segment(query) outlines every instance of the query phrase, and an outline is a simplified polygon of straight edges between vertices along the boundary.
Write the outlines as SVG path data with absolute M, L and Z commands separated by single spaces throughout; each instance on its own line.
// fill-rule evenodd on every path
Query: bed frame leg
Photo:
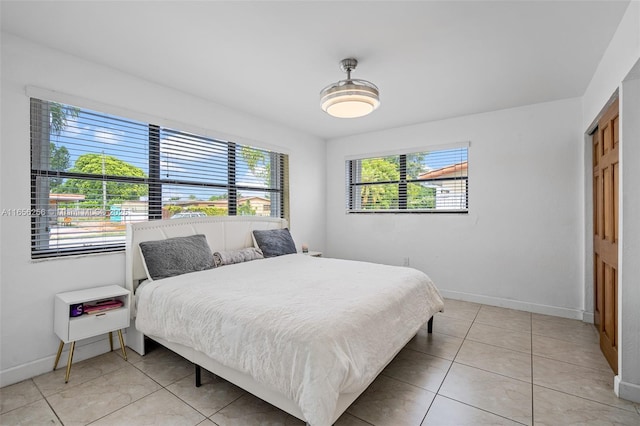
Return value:
M 201 368 L 199 365 L 195 364 L 195 385 L 196 387 L 200 387 L 201 385 Z
M 433 321 L 434 317 L 432 316 L 429 320 L 427 324 L 428 333 L 432 333 L 433 331 Z

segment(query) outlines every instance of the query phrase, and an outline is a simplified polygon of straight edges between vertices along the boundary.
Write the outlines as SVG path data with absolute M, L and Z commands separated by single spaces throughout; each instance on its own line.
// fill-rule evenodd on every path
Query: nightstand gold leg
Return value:
M 127 360 L 126 350 L 121 330 L 118 330 L 118 335 L 121 348 L 124 359 Z
M 72 363 L 73 355 L 75 347 L 75 342 L 74 340 L 71 344 L 69 353 L 67 366 L 65 378 L 65 383 L 68 383 Z
M 53 369 L 55 371 L 57 367 L 64 345 L 64 341 L 61 340 L 57 354 L 55 359 L 55 363 Z
M 108 335 L 109 335 L 110 351 L 113 351 L 113 339 L 112 332 L 109 332 Z

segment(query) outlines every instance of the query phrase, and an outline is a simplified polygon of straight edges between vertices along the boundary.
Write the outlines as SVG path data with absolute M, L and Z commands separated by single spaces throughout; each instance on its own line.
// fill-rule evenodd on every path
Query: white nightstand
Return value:
M 109 340 L 112 351 L 113 348 L 112 332 L 117 330 L 123 357 L 127 359 L 125 347 L 121 329 L 129 327 L 130 321 L 130 291 L 118 285 L 112 285 L 56 294 L 54 312 L 54 331 L 61 340 L 53 369 L 56 369 L 65 343 L 71 343 L 64 383 L 68 383 L 73 356 L 76 341 L 102 334 L 109 333 Z M 116 299 L 123 302 L 122 307 L 93 314 L 84 314 L 75 317 L 71 317 L 71 305 L 90 304 L 107 299 Z

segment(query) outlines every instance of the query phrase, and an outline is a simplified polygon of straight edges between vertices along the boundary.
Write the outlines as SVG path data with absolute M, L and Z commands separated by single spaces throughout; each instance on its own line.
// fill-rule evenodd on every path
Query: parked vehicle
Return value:
M 201 212 L 180 212 L 171 216 L 171 219 L 180 218 L 205 217 L 207 216 L 205 213 Z

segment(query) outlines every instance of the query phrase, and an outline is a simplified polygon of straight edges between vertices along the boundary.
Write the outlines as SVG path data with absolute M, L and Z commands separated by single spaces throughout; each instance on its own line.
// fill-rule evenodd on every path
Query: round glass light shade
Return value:
M 343 80 L 325 88 L 321 92 L 321 106 L 323 110 L 334 117 L 343 118 L 353 118 L 365 116 L 377 108 L 380 105 L 378 88 L 371 83 L 364 80 Z

